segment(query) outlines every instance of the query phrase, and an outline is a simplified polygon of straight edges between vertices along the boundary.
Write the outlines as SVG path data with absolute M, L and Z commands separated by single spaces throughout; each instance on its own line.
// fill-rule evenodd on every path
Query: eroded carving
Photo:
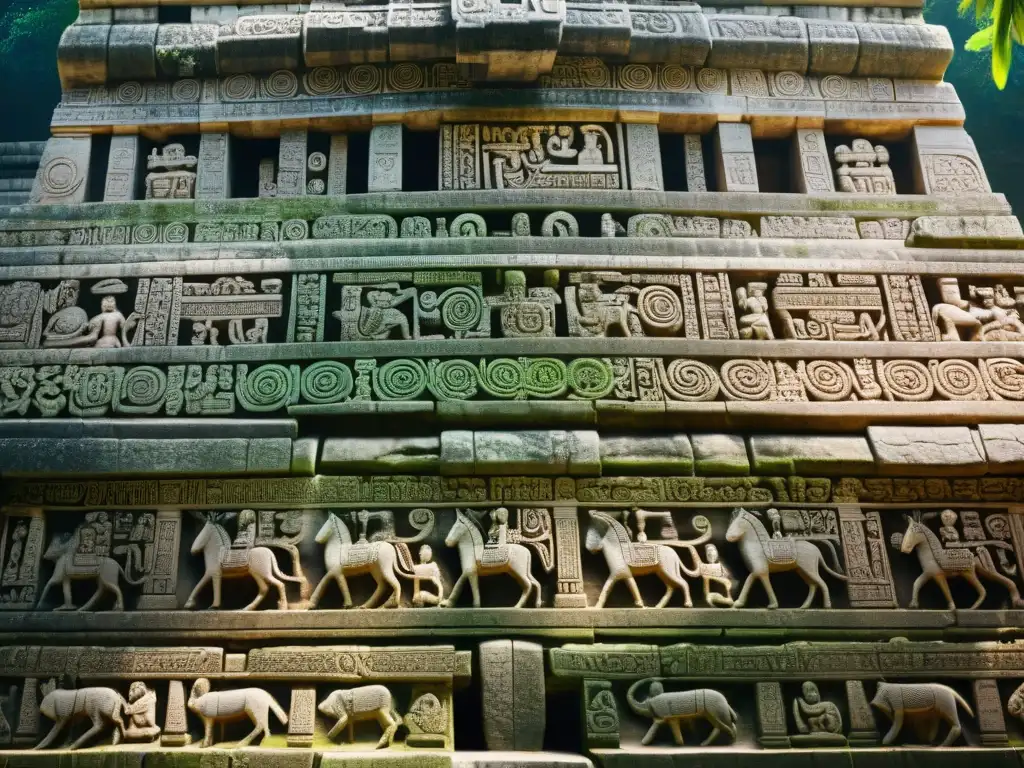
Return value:
M 704 688 L 688 691 L 666 692 L 661 678 L 641 680 L 633 684 L 627 692 L 627 701 L 631 709 L 640 716 L 652 718 L 653 722 L 640 743 L 650 745 L 662 724 L 668 724 L 676 744 L 683 747 L 684 741 L 680 727 L 681 723 L 698 718 L 705 720 L 712 725 L 712 732 L 701 742 L 701 746 L 709 746 L 723 732 L 734 741 L 737 735 L 738 716 L 722 693 Z M 637 691 L 646 685 L 648 694 L 642 701 L 636 698 Z
M 919 738 L 928 743 L 932 742 L 938 734 L 940 720 L 949 724 L 949 731 L 939 746 L 951 746 L 962 734 L 957 705 L 961 706 L 972 718 L 975 714 L 964 698 L 951 687 L 935 683 L 899 684 L 879 682 L 871 705 L 886 715 L 893 723 L 882 740 L 883 745 L 892 745 L 898 737 L 908 715 L 913 719 Z
M 269 725 L 269 714 L 272 710 L 279 723 L 288 724 L 287 714 L 270 694 L 260 688 L 245 688 L 219 692 L 212 692 L 210 682 L 207 678 L 199 678 L 192 686 L 187 703 L 188 709 L 200 717 L 204 726 L 204 736 L 199 747 L 209 747 L 213 745 L 214 724 L 248 718 L 254 726 L 253 730 L 237 743 L 238 748 L 248 746 L 253 740 L 262 734 L 262 739 L 271 736 Z
M 391 746 L 397 729 L 402 723 L 402 717 L 395 708 L 391 693 L 386 686 L 372 685 L 343 690 L 336 690 L 317 706 L 318 710 L 326 716 L 336 718 L 336 722 L 326 736 L 333 741 L 344 729 L 348 729 L 348 743 L 355 742 L 354 727 L 356 722 L 367 720 L 377 720 L 384 732 L 375 746 L 379 749 Z

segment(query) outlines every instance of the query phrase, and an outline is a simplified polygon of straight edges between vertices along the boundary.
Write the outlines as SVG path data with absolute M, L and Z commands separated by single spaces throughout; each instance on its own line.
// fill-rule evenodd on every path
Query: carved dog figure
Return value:
M 967 702 L 953 689 L 945 685 L 932 683 L 898 684 L 880 682 L 871 704 L 892 720 L 892 726 L 882 741 L 883 745 L 892 745 L 903 726 L 905 715 L 927 715 L 931 717 L 930 730 L 926 732 L 929 742 L 937 736 L 939 718 L 950 724 L 950 731 L 940 746 L 950 746 L 960 735 L 962 731 L 957 710 L 957 703 L 973 718 L 974 714 Z
M 121 695 L 114 689 L 103 687 L 89 687 L 72 690 L 56 689 L 46 694 L 39 707 L 39 712 L 56 723 L 44 739 L 34 749 L 45 749 L 54 741 L 67 723 L 80 717 L 88 717 L 92 722 L 92 727 L 70 745 L 70 749 L 79 748 L 103 730 L 109 722 L 115 726 L 112 742 L 113 746 L 119 744 L 124 733 L 122 714 L 127 704 Z
M 227 722 L 249 718 L 255 726 L 252 732 L 237 743 L 238 748 L 248 746 L 261 731 L 264 737 L 270 736 L 269 723 L 269 713 L 271 709 L 282 724 L 287 724 L 288 720 L 286 713 L 268 692 L 258 688 L 247 688 L 222 692 L 211 692 L 209 679 L 200 678 L 193 684 L 188 701 L 188 708 L 200 717 L 204 724 L 204 737 L 199 747 L 210 747 L 213 740 L 213 727 L 216 722 Z
M 332 740 L 348 725 L 348 743 L 354 742 L 354 722 L 376 719 L 383 729 L 383 733 L 376 746 L 377 749 L 391 746 L 398 727 L 402 724 L 402 718 L 394 707 L 392 696 L 387 687 L 380 685 L 370 685 L 344 690 L 335 690 L 322 702 L 318 705 L 318 710 L 326 716 L 337 718 L 337 722 L 328 733 L 328 738 Z
M 640 742 L 645 746 L 650 744 L 661 725 L 668 722 L 677 745 L 683 746 L 684 742 L 680 727 L 682 721 L 697 718 L 703 718 L 713 726 L 713 730 L 700 746 L 706 746 L 712 743 L 724 730 L 732 739 L 736 738 L 738 717 L 723 694 L 711 689 L 700 689 L 678 692 L 665 692 L 661 680 L 650 681 L 648 698 L 642 701 L 637 700 L 634 695 L 638 687 L 649 681 L 644 679 L 633 684 L 627 692 L 627 700 L 631 708 L 636 714 L 654 719 L 652 725 Z

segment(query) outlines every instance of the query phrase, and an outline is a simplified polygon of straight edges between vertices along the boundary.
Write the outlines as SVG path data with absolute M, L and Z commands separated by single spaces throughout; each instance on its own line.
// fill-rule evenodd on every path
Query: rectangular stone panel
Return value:
M 402 189 L 403 151 L 403 126 L 399 124 L 374 126 L 371 131 L 369 155 L 368 192 L 398 191 Z
M 759 190 L 755 158 L 750 125 L 745 123 L 719 123 L 715 132 L 715 145 L 718 191 L 727 192 L 755 192 Z
M 878 76 L 940 80 L 953 55 L 953 45 L 948 31 L 943 26 L 919 24 L 862 23 L 855 25 L 860 42 L 860 52 L 854 74 L 865 76 Z
M 138 183 L 139 136 L 114 136 L 111 140 L 108 158 L 108 163 L 103 198 L 104 202 L 124 202 L 136 199 Z
M 635 190 L 663 191 L 664 186 L 658 127 L 652 124 L 626 124 L 625 129 L 629 188 Z
M 65 91 L 84 86 L 105 84 L 108 78 L 107 49 L 111 26 L 104 24 L 73 24 L 66 29 L 61 37 L 57 52 L 58 60 L 58 70 L 62 86 Z
M 230 136 L 225 133 L 205 133 L 201 135 L 198 159 L 196 191 L 196 199 L 226 199 L 231 196 L 230 179 Z
M 37 171 L 30 195 L 29 202 L 44 204 L 78 204 L 86 201 L 92 140 L 92 136 L 81 136 L 77 137 L 61 136 L 48 139 Z
M 785 17 L 731 15 L 711 16 L 709 20 L 712 42 L 712 48 L 707 60 L 707 66 L 726 69 L 759 69 L 777 71 L 793 70 L 799 72 L 807 72 L 809 51 L 807 29 L 803 19 Z
M 990 192 L 991 188 L 973 141 L 964 129 L 959 127 L 915 126 L 912 133 L 914 158 L 915 194 L 953 194 Z

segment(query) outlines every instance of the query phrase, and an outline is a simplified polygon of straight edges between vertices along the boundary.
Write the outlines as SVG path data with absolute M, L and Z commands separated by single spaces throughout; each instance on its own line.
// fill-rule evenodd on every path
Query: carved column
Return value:
M 183 683 L 179 680 L 173 680 L 169 682 L 168 695 L 165 723 L 160 739 L 161 746 L 185 746 L 189 744 L 191 739 L 188 730 L 186 707 L 186 700 Z
M 793 156 L 795 192 L 809 194 L 835 192 L 835 187 L 831 164 L 823 131 L 819 129 L 796 129 L 793 140 L 794 149 Z
M 664 187 L 658 128 L 656 124 L 639 124 L 629 123 L 624 126 L 625 130 L 625 145 L 629 188 L 633 190 L 643 190 L 662 191 Z
M 759 743 L 766 748 L 788 748 L 790 744 L 788 734 L 785 705 L 780 682 L 758 682 L 756 686 L 756 701 L 759 729 Z
M 976 712 L 982 746 L 991 747 L 1004 746 L 1008 745 L 1008 740 L 1002 702 L 996 681 L 991 679 L 974 680 L 972 685 Z
M 584 588 L 580 548 L 580 535 L 577 515 L 579 510 L 575 507 L 553 507 L 553 518 L 555 529 L 555 550 L 557 573 L 557 586 L 553 604 L 557 608 L 586 608 L 588 603 Z
M 201 135 L 197 171 L 196 199 L 227 199 L 231 197 L 230 164 L 230 136 L 226 133 L 205 133 Z
M 373 127 L 370 137 L 369 150 L 368 192 L 400 191 L 402 187 L 402 174 L 403 156 L 402 147 L 403 127 L 399 124 L 381 125 Z
M 139 151 L 139 136 L 115 136 L 111 139 L 103 198 L 103 202 L 123 202 L 137 199 Z
M 915 194 L 951 194 L 992 192 L 989 182 L 971 137 L 961 127 L 915 126 L 913 135 Z
M 612 683 L 606 680 L 594 680 L 588 679 L 583 681 L 583 690 L 582 699 L 585 737 L 587 748 L 606 748 L 617 749 L 620 745 L 620 723 Z
M 38 740 L 39 718 L 39 697 L 38 693 L 39 681 L 34 678 L 26 678 L 23 686 L 19 709 L 17 729 L 12 742 L 16 745 L 35 745 Z
M 850 723 L 848 738 L 851 747 L 866 747 L 879 745 L 880 740 L 873 714 L 865 691 L 863 682 L 859 680 L 852 680 L 846 682 Z
M 49 139 L 40 162 L 29 198 L 29 203 L 50 204 L 78 204 L 86 201 L 92 140 L 92 136 L 60 136 Z
M 714 133 L 718 192 L 758 192 L 759 187 L 750 125 L 745 123 L 719 123 Z
M 886 548 L 886 544 L 879 513 L 874 511 L 863 513 L 858 505 L 845 504 L 838 506 L 838 512 L 845 571 L 848 577 L 847 590 L 851 608 L 896 608 L 897 604 L 894 585 Z
M 299 131 L 283 131 L 280 137 L 277 182 L 277 196 L 282 197 L 293 197 L 305 195 L 306 189 L 307 133 L 304 129 Z
M 697 134 L 686 134 L 684 138 L 684 155 L 687 192 L 707 192 L 707 187 L 703 151 L 702 137 Z
M 292 289 L 287 342 L 324 342 L 325 305 L 326 301 L 326 275 L 315 273 L 299 273 L 292 276 Z
M 495 640 L 480 644 L 480 671 L 484 735 L 488 750 L 536 751 L 542 749 L 545 720 L 545 689 L 543 648 L 537 644 L 523 641 Z
M 327 195 L 346 195 L 347 183 L 348 155 L 348 138 L 346 134 L 331 135 L 329 155 L 327 190 Z
M 316 710 L 316 689 L 311 687 L 296 687 L 292 691 L 286 744 L 290 747 L 312 747 Z
M 173 610 L 178 608 L 177 593 L 177 580 L 180 540 L 181 536 L 181 511 L 176 509 L 156 511 L 154 551 L 152 562 L 152 570 L 144 586 L 138 604 L 139 610 Z
M 41 557 L 45 546 L 45 519 L 42 509 L 6 510 L 3 538 L 0 544 L 0 610 L 33 610 L 39 598 Z

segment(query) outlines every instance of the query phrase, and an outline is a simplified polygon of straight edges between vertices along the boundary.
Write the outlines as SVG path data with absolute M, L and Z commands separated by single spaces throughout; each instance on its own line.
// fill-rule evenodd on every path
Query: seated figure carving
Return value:
M 790 738 L 794 746 L 812 746 L 845 745 L 847 740 L 842 734 L 842 717 L 837 705 L 832 702 L 823 700 L 816 684 L 812 681 L 805 681 L 801 687 L 802 695 L 793 700 L 792 711 L 799 734 Z

